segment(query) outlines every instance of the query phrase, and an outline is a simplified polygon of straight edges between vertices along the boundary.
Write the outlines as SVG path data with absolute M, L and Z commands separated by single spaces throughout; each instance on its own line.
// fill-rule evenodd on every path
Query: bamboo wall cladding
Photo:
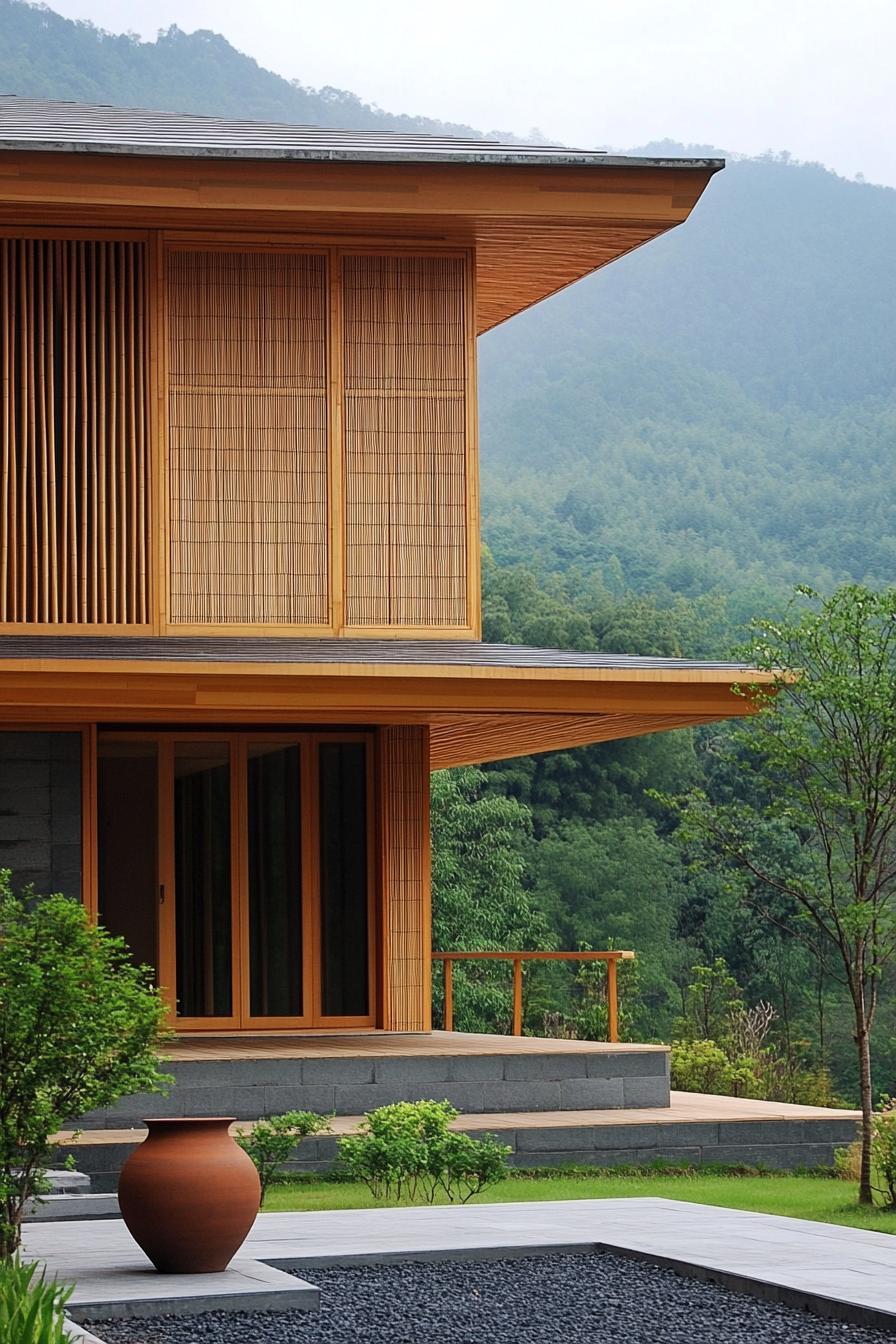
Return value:
M 468 626 L 467 579 L 465 264 L 461 257 L 357 255 L 343 258 L 344 347 L 345 559 L 346 619 L 347 626 Z
M 421 727 L 399 727 L 379 729 L 380 792 L 382 801 L 382 888 L 385 944 L 384 991 L 384 1026 L 397 1031 L 428 1031 L 431 1025 L 429 798 L 429 754 L 428 729 Z
M 173 623 L 325 625 L 329 620 L 327 450 L 327 265 L 325 256 L 282 252 L 203 252 L 183 250 L 168 255 L 169 346 L 170 617 Z
M 149 620 L 149 472 L 146 352 L 145 246 L 142 242 L 17 239 L 0 239 L 0 373 L 3 402 L 0 424 L 0 621 L 9 623 L 140 624 Z

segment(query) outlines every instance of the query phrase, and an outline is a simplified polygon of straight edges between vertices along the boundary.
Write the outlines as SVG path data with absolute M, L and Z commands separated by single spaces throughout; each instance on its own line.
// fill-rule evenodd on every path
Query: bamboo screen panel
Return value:
M 168 257 L 169 329 L 170 616 L 173 623 L 322 625 L 329 622 L 327 448 L 327 268 L 324 256 L 292 253 L 173 251 Z
M 346 566 L 346 623 L 350 626 L 468 626 L 467 577 L 465 262 L 461 257 L 359 255 L 344 258 L 344 417 Z
M 425 1031 L 431 1028 L 431 935 L 429 828 L 429 749 L 427 728 L 411 726 L 381 729 L 379 734 L 382 811 L 382 886 L 385 928 L 386 964 L 385 968 L 384 1025 L 392 1030 Z
M 148 570 L 149 501 L 146 350 L 145 247 L 141 242 L 0 239 L 0 373 L 3 402 L 0 424 L 0 621 L 19 623 L 145 623 L 149 617 Z

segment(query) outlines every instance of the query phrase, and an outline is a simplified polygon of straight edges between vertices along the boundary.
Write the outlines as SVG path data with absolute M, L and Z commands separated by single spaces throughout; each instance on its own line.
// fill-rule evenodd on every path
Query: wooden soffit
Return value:
M 484 331 L 684 221 L 717 167 L 636 165 L 574 166 L 288 162 L 40 152 L 0 151 L 0 228 L 152 228 L 168 232 L 257 232 L 270 239 L 322 240 L 348 245 L 380 239 L 398 243 L 461 246 L 476 249 L 477 331 Z
M 7 723 L 248 724 L 429 725 L 433 768 L 499 759 L 700 724 L 752 713 L 750 698 L 738 693 L 732 673 L 713 668 L 645 669 L 494 668 L 356 664 L 204 664 L 200 663 L 65 659 L 0 659 L 0 720 Z M 744 671 L 738 679 L 743 684 L 772 680 L 768 675 Z

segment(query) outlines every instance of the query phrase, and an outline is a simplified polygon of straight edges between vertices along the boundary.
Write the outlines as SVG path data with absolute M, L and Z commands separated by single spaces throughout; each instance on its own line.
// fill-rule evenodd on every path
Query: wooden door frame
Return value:
M 371 1028 L 376 1025 L 379 999 L 379 943 L 377 935 L 377 862 L 378 842 L 374 734 L 363 730 L 334 731 L 225 729 L 218 731 L 186 728 L 99 731 L 102 740 L 155 741 L 158 749 L 158 975 L 168 1007 L 171 1027 L 179 1033 L 294 1031 Z M 174 864 L 174 747 L 177 742 L 219 741 L 228 744 L 230 779 L 231 909 L 231 975 L 233 1010 L 230 1016 L 180 1017 L 176 1011 L 176 899 Z M 303 1007 L 307 1010 L 298 1017 L 253 1017 L 250 1012 L 248 849 L 248 746 L 255 741 L 300 747 L 300 791 Z M 321 924 L 319 773 L 320 743 L 363 742 L 366 746 L 366 800 L 368 903 L 368 1014 L 357 1016 L 326 1016 L 321 1013 Z

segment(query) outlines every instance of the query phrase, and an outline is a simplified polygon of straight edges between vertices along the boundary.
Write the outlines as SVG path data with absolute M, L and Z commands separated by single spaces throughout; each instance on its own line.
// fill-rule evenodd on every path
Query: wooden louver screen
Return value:
M 170 618 L 181 625 L 226 623 L 324 625 L 329 621 L 327 447 L 327 270 L 324 256 L 282 252 L 200 252 L 183 250 L 168 254 L 169 347 Z
M 346 622 L 348 626 L 464 627 L 469 624 L 467 596 L 465 289 L 464 261 L 460 257 L 357 255 L 343 260 L 344 330 L 344 450 L 345 454 Z
M 138 624 L 149 620 L 148 567 L 148 450 L 145 319 L 145 246 L 139 242 L 0 239 L 0 374 L 3 404 L 0 420 L 0 621 L 9 623 Z

